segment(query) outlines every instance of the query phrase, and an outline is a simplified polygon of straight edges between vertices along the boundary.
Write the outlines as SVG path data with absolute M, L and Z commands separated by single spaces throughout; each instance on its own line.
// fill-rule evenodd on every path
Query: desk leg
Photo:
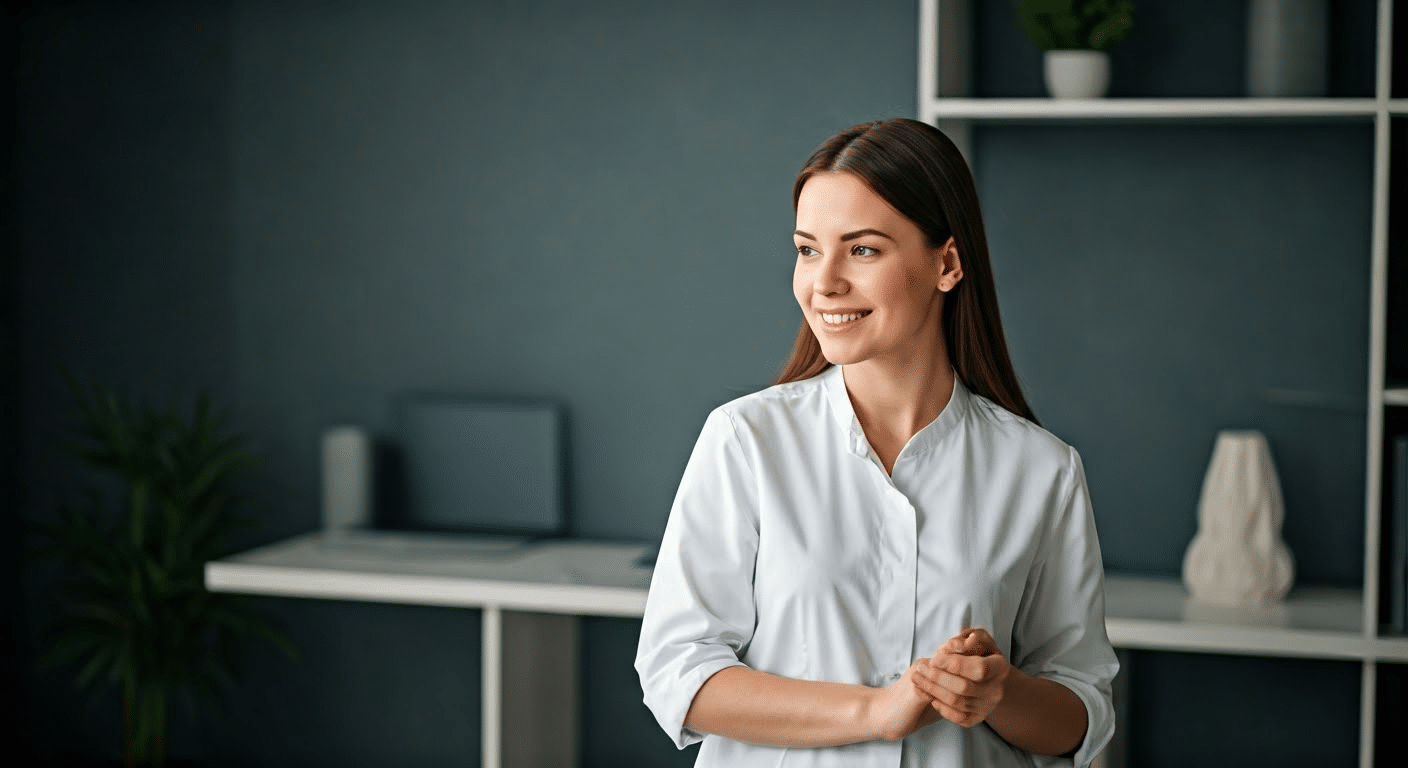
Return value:
M 501 639 L 502 612 L 497 605 L 486 605 L 482 612 L 482 672 L 482 720 L 481 735 L 482 757 L 481 768 L 501 768 L 501 742 L 502 658 Z
M 569 768 L 576 765 L 578 749 L 579 657 L 577 616 L 507 611 L 488 605 L 483 612 L 483 768 Z

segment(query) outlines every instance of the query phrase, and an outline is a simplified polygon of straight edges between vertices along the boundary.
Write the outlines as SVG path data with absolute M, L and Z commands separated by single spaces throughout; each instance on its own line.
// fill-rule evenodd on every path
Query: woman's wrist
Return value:
M 858 719 L 863 725 L 865 740 L 877 740 L 890 738 L 886 735 L 886 723 L 883 716 L 883 708 L 880 703 L 885 689 L 859 685 L 857 695 L 859 699 L 860 715 Z
M 1060 755 L 1074 751 L 1084 739 L 1088 719 L 1084 703 L 1066 686 L 1058 682 L 1024 673 L 1014 665 L 1004 682 L 1003 698 L 986 721 L 1005 740 L 1026 751 L 1044 755 Z

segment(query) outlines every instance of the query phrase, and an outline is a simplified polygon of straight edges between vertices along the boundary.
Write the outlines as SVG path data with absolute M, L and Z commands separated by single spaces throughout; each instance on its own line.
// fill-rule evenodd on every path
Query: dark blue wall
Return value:
M 317 526 L 317 435 L 346 420 L 389 431 L 391 397 L 408 389 L 541 396 L 562 400 L 570 417 L 570 523 L 574 535 L 652 541 L 660 532 L 684 461 L 708 409 L 772 380 L 800 319 L 790 295 L 790 179 L 812 148 L 832 132 L 866 118 L 915 115 L 916 2 L 764 2 L 227 2 L 221 3 L 54 3 L 21 17 L 18 138 L 24 502 L 41 515 L 76 477 L 52 446 L 67 411 L 58 366 L 152 399 L 184 398 L 204 386 L 230 407 L 265 459 L 246 494 L 263 528 L 244 545 L 280 538 Z M 1366 122 L 1310 125 L 1006 125 L 975 128 L 974 159 L 1013 356 L 1039 417 L 1084 454 L 1109 567 L 1174 574 L 1194 529 L 1197 494 L 1217 428 L 1256 427 L 1269 433 L 1287 495 L 1286 534 L 1304 581 L 1357 585 L 1361 577 L 1371 128 Z M 260 648 L 225 720 L 176 721 L 175 750 L 225 765 L 472 765 L 478 752 L 479 619 L 474 611 L 263 599 L 306 654 L 296 665 Z M 1141 2 L 1135 36 L 1115 54 L 1114 95 L 1237 95 L 1245 21 L 1240 4 Z M 685 765 L 643 708 L 631 663 L 638 621 L 584 620 L 583 765 Z M 1140 654 L 1135 751 L 1147 765 L 1176 764 L 1165 746 L 1186 732 L 1155 729 L 1162 715 L 1201 700 L 1193 676 L 1224 668 L 1197 656 Z M 26 694 L 35 749 L 97 751 L 117 739 L 111 709 L 81 706 L 61 677 L 28 675 Z M 1292 704 L 1269 683 L 1304 667 L 1333 700 L 1356 701 L 1357 672 L 1326 663 L 1235 660 L 1238 696 L 1220 688 L 1219 722 L 1266 711 L 1250 730 Z M 980 3 L 979 95 L 1039 95 L 1039 53 L 1019 33 L 1007 3 Z M 1369 95 L 1364 1 L 1346 4 L 1335 22 L 1335 95 Z M 1186 731 L 1224 755 L 1241 729 Z M 1335 736 L 1316 756 L 1352 761 L 1354 739 Z M 1257 755 L 1302 754 L 1295 738 L 1255 746 Z M 1355 729 L 1348 708 L 1309 740 Z
M 914 114 L 916 4 L 820 2 L 443 2 L 55 4 L 24 17 L 21 98 L 25 472 L 28 502 L 44 510 L 74 475 L 52 446 L 66 408 L 58 365 L 155 399 L 181 398 L 205 385 L 233 409 L 265 459 L 247 494 L 266 541 L 317 526 L 317 438 L 324 426 L 345 420 L 388 429 L 390 397 L 409 388 L 558 397 L 569 409 L 573 534 L 649 541 L 658 536 L 688 450 L 709 408 L 772 380 L 801 318 L 790 295 L 790 179 L 811 149 L 835 130 L 868 118 Z M 308 657 L 296 665 L 261 651 L 232 703 L 234 718 L 173 733 L 177 747 L 248 765 L 471 765 L 478 752 L 478 615 L 470 611 L 265 600 Z M 585 621 L 584 763 L 606 766 L 684 761 L 645 713 L 630 662 L 636 622 Z M 32 677 L 33 741 L 42 749 L 96 745 L 115 737 L 115 722 L 99 708 L 80 709 L 60 677 Z

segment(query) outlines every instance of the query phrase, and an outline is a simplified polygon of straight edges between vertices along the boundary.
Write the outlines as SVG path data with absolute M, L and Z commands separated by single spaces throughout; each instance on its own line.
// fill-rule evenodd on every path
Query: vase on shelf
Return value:
M 1215 605 L 1261 607 L 1277 604 L 1288 592 L 1294 576 L 1294 561 L 1281 536 L 1284 507 L 1278 477 L 1264 434 L 1250 430 L 1223 430 L 1218 433 L 1213 453 L 1204 481 L 1198 509 L 1198 529 L 1183 560 L 1183 580 L 1194 600 Z
M 1058 99 L 1087 99 L 1104 97 L 1108 89 L 1110 75 L 1109 54 L 1103 51 L 1073 50 L 1047 50 L 1044 54 L 1044 77 L 1049 96 Z
M 1250 0 L 1248 12 L 1247 61 L 1247 94 L 1252 97 L 1319 97 L 1326 96 L 1327 0 Z

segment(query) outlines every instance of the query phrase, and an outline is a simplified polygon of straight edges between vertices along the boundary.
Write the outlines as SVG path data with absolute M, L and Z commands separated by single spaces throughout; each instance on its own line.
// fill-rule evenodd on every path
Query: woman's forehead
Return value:
M 914 226 L 858 176 L 850 173 L 834 171 L 814 174 L 806 181 L 798 197 L 796 215 L 797 229 L 818 235 L 824 231 L 833 232 L 872 228 L 887 231 L 886 227 L 894 228 L 902 223 Z

